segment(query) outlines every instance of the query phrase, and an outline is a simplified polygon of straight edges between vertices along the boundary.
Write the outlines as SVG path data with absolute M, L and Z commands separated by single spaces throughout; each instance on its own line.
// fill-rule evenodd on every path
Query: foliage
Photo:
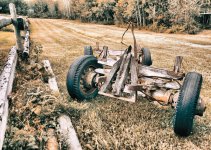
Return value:
M 78 19 L 84 22 L 92 22 L 106 24 L 126 25 L 129 21 L 133 21 L 140 28 L 147 28 L 154 31 L 159 32 L 163 32 L 172 28 L 171 32 L 177 31 L 181 32 L 185 32 L 193 34 L 199 31 L 201 27 L 199 17 L 200 9 L 202 5 L 200 0 L 63 0 L 59 1 L 51 0 L 38 0 L 34 1 L 27 6 L 22 0 L 1 0 L 0 5 L 3 9 L 0 11 L 4 13 L 9 13 L 8 6 L 8 2 L 14 2 L 16 5 L 18 13 L 25 15 L 28 13 L 29 17 L 54 18 L 64 18 L 73 20 Z
M 9 3 L 14 3 L 16 7 L 17 13 L 23 15 L 27 15 L 28 5 L 23 1 L 25 0 L 1 0 L 0 3 L 0 8 L 1 6 L 0 13 L 5 13 L 9 14 Z

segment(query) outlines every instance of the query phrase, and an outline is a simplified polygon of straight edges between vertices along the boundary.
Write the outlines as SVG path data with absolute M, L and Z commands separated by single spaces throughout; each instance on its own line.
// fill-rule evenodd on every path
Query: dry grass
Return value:
M 94 100 L 90 102 L 77 103 L 68 96 L 65 85 L 67 72 L 71 63 L 79 56 L 83 54 L 83 49 L 84 45 L 94 45 L 97 41 L 114 49 L 120 49 L 125 48 L 120 43 L 122 33 L 125 29 L 109 26 L 90 24 L 82 24 L 75 22 L 60 20 L 39 20 L 35 19 L 31 21 L 32 23 L 32 37 L 34 40 L 42 43 L 44 50 L 42 57 L 50 59 L 53 65 L 53 69 L 57 77 L 60 89 L 66 101 L 70 101 L 69 105 L 73 105 L 78 114 L 75 118 L 75 111 L 69 113 L 77 130 L 81 142 L 84 149 L 135 149 L 209 149 L 210 145 L 208 141 L 211 139 L 210 135 L 211 131 L 210 116 L 211 109 L 209 105 L 205 116 L 201 118 L 197 117 L 192 136 L 186 138 L 181 138 L 174 135 L 172 128 L 172 122 L 173 110 L 169 109 L 159 109 L 155 106 L 144 101 L 133 104 L 99 96 Z M 211 69 L 209 64 L 211 64 L 211 45 L 207 44 L 206 45 L 199 42 L 184 41 L 184 38 L 189 38 L 189 35 L 179 35 L 157 34 L 150 32 L 146 32 L 136 31 L 137 40 L 144 46 L 151 49 L 155 66 L 172 69 L 174 59 L 176 55 L 180 55 L 184 56 L 185 60 L 184 66 L 186 71 L 197 71 L 203 74 L 204 78 L 204 82 L 202 91 L 202 95 L 206 97 L 211 97 L 210 91 L 211 77 Z M 126 34 L 125 42 L 132 44 L 132 39 L 130 34 Z M 202 33 L 201 35 L 190 38 L 206 39 L 208 35 L 204 37 Z
M 56 75 L 60 90 L 62 94 L 61 103 L 65 103 L 67 107 L 61 107 L 60 110 L 64 111 L 70 116 L 77 131 L 81 143 L 84 149 L 173 149 L 210 149 L 211 131 L 211 106 L 209 106 L 203 118 L 196 117 L 195 124 L 192 135 L 186 138 L 177 137 L 172 130 L 172 120 L 174 112 L 171 108 L 165 109 L 161 109 L 143 99 L 133 104 L 100 96 L 90 102 L 79 103 L 70 98 L 66 90 L 66 75 L 70 65 L 77 57 L 83 54 L 83 48 L 86 44 L 94 46 L 97 41 L 108 46 L 113 49 L 121 49 L 126 48 L 120 44 L 122 34 L 125 29 L 113 26 L 109 26 L 90 24 L 83 24 L 76 22 L 61 20 L 55 20 L 31 19 L 32 31 L 32 39 L 36 42 L 42 43 L 43 51 L 41 59 L 50 59 L 54 72 Z M 211 46 L 209 42 L 211 35 L 201 33 L 195 36 L 181 35 L 157 34 L 150 32 L 136 31 L 137 39 L 142 46 L 150 48 L 152 54 L 154 66 L 165 68 L 172 69 L 173 65 L 173 61 L 176 55 L 181 55 L 185 57 L 184 70 L 189 71 L 196 71 L 202 73 L 204 78 L 203 88 L 201 94 L 207 101 L 211 95 Z M 132 43 L 132 35 L 126 34 L 125 43 Z M 200 41 L 206 41 L 205 44 Z M 183 39 L 191 39 L 187 41 Z
M 7 59 L 8 53 L 9 53 L 9 49 L 11 49 L 11 47 L 15 44 L 14 37 L 14 33 L 10 32 L 8 32 L 0 31 L 0 74 L 2 70 Z

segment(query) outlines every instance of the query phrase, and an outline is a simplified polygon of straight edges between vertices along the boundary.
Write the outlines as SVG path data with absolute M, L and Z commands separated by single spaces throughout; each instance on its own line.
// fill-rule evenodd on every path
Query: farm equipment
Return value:
M 86 46 L 84 50 L 84 55 L 75 60 L 71 66 L 67 76 L 67 88 L 71 97 L 80 101 L 89 100 L 95 98 L 98 94 L 109 97 L 131 102 L 135 102 L 143 97 L 150 101 L 155 101 L 162 105 L 166 106 L 168 105 L 176 110 L 173 123 L 175 134 L 182 136 L 187 136 L 191 134 L 194 117 L 195 115 L 202 116 L 206 108 L 203 101 L 200 97 L 200 93 L 202 82 L 202 75 L 195 72 L 183 73 L 181 68 L 183 57 L 179 56 L 176 57 L 174 66 L 171 71 L 168 70 L 151 67 L 152 63 L 151 54 L 148 48 L 137 48 L 136 43 L 134 39 L 134 47 L 130 46 L 125 50 L 109 50 L 107 46 L 104 46 L 100 51 L 99 42 L 94 52 L 98 53 L 97 58 L 93 54 L 92 46 Z

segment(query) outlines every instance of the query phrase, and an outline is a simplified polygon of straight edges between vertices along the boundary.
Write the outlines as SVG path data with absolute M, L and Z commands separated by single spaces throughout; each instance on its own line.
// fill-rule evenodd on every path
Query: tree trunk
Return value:
M 143 26 L 145 27 L 146 26 L 146 22 L 145 15 L 144 6 L 142 6 L 142 14 L 143 18 L 142 16 L 143 20 Z
M 140 8 L 140 0 L 137 0 L 137 6 L 139 19 L 140 23 L 139 21 L 140 26 L 142 26 L 142 18 Z

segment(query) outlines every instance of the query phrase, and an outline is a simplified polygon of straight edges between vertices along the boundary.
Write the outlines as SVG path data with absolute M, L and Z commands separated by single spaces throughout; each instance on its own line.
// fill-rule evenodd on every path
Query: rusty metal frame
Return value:
M 178 94 L 181 87 L 181 82 L 185 76 L 181 69 L 183 57 L 179 56 L 176 57 L 174 66 L 171 71 L 164 69 L 157 68 L 149 66 L 145 66 L 136 58 L 131 46 L 125 50 L 108 50 L 108 46 L 104 46 L 102 50 L 99 49 L 99 43 L 97 43 L 98 48 L 96 48 L 100 54 L 97 62 L 101 64 L 105 67 L 102 69 L 98 68 L 94 71 L 98 74 L 96 77 L 94 82 L 99 85 L 99 94 L 105 96 L 113 98 L 130 102 L 135 102 L 138 98 L 142 97 L 146 97 L 150 101 L 156 101 L 160 104 L 165 106 L 169 105 L 176 108 L 178 98 Z M 196 111 L 196 115 L 202 116 L 205 109 L 204 101 L 200 98 Z M 114 56 L 118 59 L 114 59 L 108 56 Z M 128 78 L 130 83 L 127 83 Z

